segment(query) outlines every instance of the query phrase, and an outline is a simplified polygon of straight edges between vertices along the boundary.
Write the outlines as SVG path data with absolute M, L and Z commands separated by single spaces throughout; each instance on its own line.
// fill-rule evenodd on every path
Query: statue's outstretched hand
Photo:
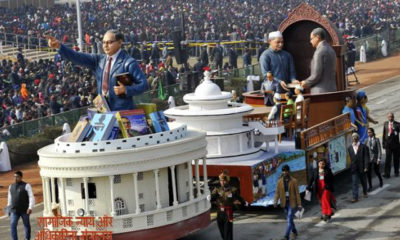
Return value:
M 47 35 L 45 37 L 48 41 L 48 46 L 53 49 L 59 49 L 61 45 L 61 43 L 55 38 L 51 36 Z

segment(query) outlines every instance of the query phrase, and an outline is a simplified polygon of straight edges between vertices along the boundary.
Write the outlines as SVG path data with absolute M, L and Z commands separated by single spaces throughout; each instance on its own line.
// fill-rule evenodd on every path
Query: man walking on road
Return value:
M 237 188 L 230 186 L 229 181 L 229 176 L 225 173 L 221 173 L 219 176 L 220 186 L 214 189 L 211 194 L 211 201 L 216 204 L 218 208 L 217 213 L 217 221 L 220 234 L 223 240 L 233 240 L 233 206 L 241 205 L 244 201 L 238 193 Z
M 9 214 L 11 218 L 11 234 L 12 240 L 18 240 L 17 229 L 18 222 L 20 217 L 22 218 L 25 230 L 25 240 L 30 240 L 31 235 L 31 231 L 30 220 L 29 218 L 35 203 L 33 192 L 30 184 L 21 180 L 23 175 L 21 171 L 16 171 L 14 175 L 15 180 L 14 184 L 10 185 L 8 193 L 8 202 L 7 207 Z
M 358 192 L 359 190 L 358 185 L 360 180 L 362 185 L 364 197 L 367 198 L 367 192 L 366 173 L 368 168 L 369 162 L 369 151 L 367 147 L 359 141 L 359 136 L 357 133 L 353 133 L 352 136 L 353 141 L 352 145 L 348 147 L 348 152 L 350 156 L 351 162 L 351 166 L 350 166 L 352 177 L 352 184 L 353 198 L 350 202 L 354 203 L 358 201 Z
M 384 177 L 386 178 L 390 178 L 391 166 L 392 159 L 393 161 L 394 172 L 396 177 L 400 176 L 399 175 L 399 168 L 400 148 L 399 137 L 400 127 L 400 123 L 394 120 L 394 115 L 391 111 L 387 116 L 389 120 L 384 123 L 382 142 L 382 145 L 386 152 L 385 168 L 385 172 Z
M 289 240 L 289 236 L 292 231 L 293 234 L 293 239 L 297 237 L 298 233 L 295 226 L 293 218 L 296 208 L 296 206 L 299 210 L 302 208 L 301 204 L 301 200 L 299 192 L 298 181 L 294 178 L 290 176 L 290 168 L 287 164 L 282 167 L 282 175 L 277 184 L 275 193 L 274 202 L 274 207 L 276 207 L 279 198 L 281 207 L 286 209 L 287 213 L 287 227 L 285 235 L 283 240 Z

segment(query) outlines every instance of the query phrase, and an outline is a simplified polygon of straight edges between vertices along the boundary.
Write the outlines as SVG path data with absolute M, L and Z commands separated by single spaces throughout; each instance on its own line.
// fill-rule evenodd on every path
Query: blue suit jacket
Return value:
M 262 73 L 265 79 L 267 72 L 271 72 L 275 78 L 285 82 L 286 83 L 290 83 L 294 80 L 296 75 L 295 70 L 294 61 L 292 56 L 288 51 L 283 50 L 276 52 L 269 48 L 263 52 L 260 57 L 259 62 Z
M 119 54 L 110 72 L 109 85 L 109 92 L 108 101 L 111 111 L 134 109 L 135 107 L 132 97 L 140 94 L 148 89 L 147 81 L 144 74 L 139 67 L 138 63 L 124 51 L 122 50 Z M 62 44 L 58 52 L 63 58 L 71 61 L 75 64 L 84 66 L 94 71 L 97 83 L 97 92 L 102 95 L 102 81 L 103 71 L 105 68 L 107 57 L 105 54 L 88 54 L 75 51 L 63 45 Z M 115 75 L 124 72 L 129 72 L 134 80 L 134 84 L 131 86 L 126 86 L 126 97 L 117 96 L 113 90 L 116 83 Z

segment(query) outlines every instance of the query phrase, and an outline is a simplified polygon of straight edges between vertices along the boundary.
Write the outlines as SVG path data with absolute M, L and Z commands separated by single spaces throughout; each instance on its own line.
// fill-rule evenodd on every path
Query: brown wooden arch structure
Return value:
M 320 27 L 324 29 L 327 33 L 326 39 L 332 46 L 336 53 L 337 62 L 336 81 L 338 91 L 346 90 L 346 86 L 344 66 L 345 47 L 344 42 L 333 23 L 326 18 L 322 16 L 311 6 L 305 3 L 302 3 L 293 10 L 284 21 L 280 24 L 279 29 L 282 33 L 284 37 L 284 49 L 292 54 L 295 64 L 297 78 L 300 80 L 306 79 L 310 74 L 310 63 L 315 50 L 311 45 L 309 40 L 311 31 L 315 28 Z
M 292 54 L 296 70 L 296 76 L 298 80 L 305 80 L 310 74 L 310 64 L 315 50 L 310 43 L 310 33 L 315 28 L 320 27 L 326 30 L 327 34 L 326 39 L 331 45 L 335 51 L 337 64 L 336 75 L 337 92 L 333 92 L 317 94 L 305 94 L 304 97 L 310 99 L 308 128 L 310 127 L 336 117 L 341 114 L 344 104 L 344 100 L 346 96 L 355 96 L 355 90 L 347 87 L 345 75 L 345 66 L 344 57 L 346 52 L 346 48 L 343 40 L 336 28 L 328 19 L 322 16 L 312 7 L 306 3 L 302 3 L 294 9 L 280 25 L 278 30 L 281 31 L 284 37 L 284 49 Z M 264 95 L 257 92 L 243 93 L 246 103 L 259 106 L 264 104 Z

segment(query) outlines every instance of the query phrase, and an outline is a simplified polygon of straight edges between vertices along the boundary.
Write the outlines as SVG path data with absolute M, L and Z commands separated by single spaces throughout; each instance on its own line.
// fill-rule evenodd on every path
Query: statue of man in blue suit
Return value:
M 58 40 L 51 36 L 46 36 L 50 48 L 57 49 L 62 58 L 72 61 L 75 64 L 86 67 L 92 70 L 96 76 L 97 86 L 97 92 L 105 96 L 108 101 L 111 111 L 135 109 L 135 105 L 132 99 L 133 95 L 139 95 L 148 89 L 147 81 L 136 60 L 129 56 L 125 51 L 121 49 L 123 42 L 123 34 L 115 30 L 108 30 L 103 37 L 103 47 L 105 54 L 88 54 L 75 51 L 68 47 L 62 44 Z M 130 86 L 125 86 L 121 83 L 116 81 L 115 75 L 128 72 L 133 80 L 133 84 Z

